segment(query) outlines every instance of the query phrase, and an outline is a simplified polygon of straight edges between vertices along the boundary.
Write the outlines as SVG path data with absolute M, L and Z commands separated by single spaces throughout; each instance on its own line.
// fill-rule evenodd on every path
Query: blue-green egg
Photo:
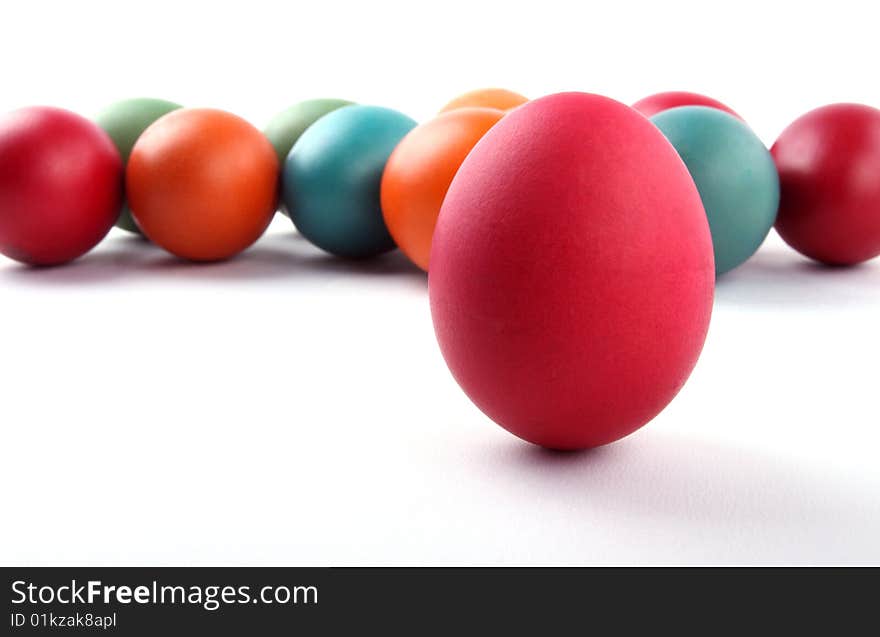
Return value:
M 293 222 L 302 235 L 323 250 L 342 257 L 359 258 L 374 256 L 393 249 L 395 244 L 385 225 L 380 204 L 380 184 L 386 162 L 399 141 L 417 124 L 414 120 L 397 111 L 383 107 L 354 105 L 335 110 L 319 119 L 302 133 L 286 158 L 282 178 L 282 196 Z
M 716 275 L 720 275 L 741 265 L 757 251 L 775 222 L 780 198 L 779 177 L 770 153 L 754 132 L 742 121 L 718 109 L 700 106 L 685 106 L 664 111 L 652 117 L 652 121 L 673 145 L 686 165 L 699 191 L 708 219 L 714 248 Z
M 283 166 L 287 156 L 292 147 L 305 130 L 323 116 L 334 110 L 355 104 L 347 100 L 332 98 L 322 98 L 302 101 L 276 114 L 265 128 L 264 133 L 269 140 L 278 155 L 279 166 Z M 289 214 L 283 202 L 280 202 L 279 210 L 285 215 Z

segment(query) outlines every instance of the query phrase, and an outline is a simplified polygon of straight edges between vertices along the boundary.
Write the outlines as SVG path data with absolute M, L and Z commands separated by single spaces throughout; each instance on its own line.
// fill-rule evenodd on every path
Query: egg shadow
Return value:
M 726 539 L 739 546 L 737 559 L 743 559 L 743 539 L 756 538 L 753 554 L 744 559 L 779 562 L 802 559 L 808 551 L 816 560 L 880 562 L 880 545 L 874 538 L 880 537 L 880 484 L 866 484 L 853 479 L 845 480 L 829 466 L 827 472 L 808 471 L 801 465 L 752 450 L 705 439 L 659 432 L 641 432 L 616 444 L 582 452 L 553 452 L 513 440 L 481 451 L 485 467 L 492 480 L 508 483 L 525 497 L 540 500 L 552 498 L 566 508 L 571 524 L 591 527 L 599 515 L 611 514 L 640 520 L 648 530 L 654 522 L 665 527 L 680 522 L 712 534 L 722 545 Z M 724 558 L 721 554 L 705 556 L 711 561 Z
M 257 245 L 229 259 L 210 262 L 187 261 L 162 252 L 154 258 L 146 262 L 136 271 L 132 273 L 135 277 L 149 278 L 157 281 L 165 279 L 184 280 L 207 283 L 221 283 L 233 281 L 253 281 L 290 278 L 296 276 L 297 261 L 293 255 L 286 251 L 269 245 Z
M 131 235 L 108 239 L 91 252 L 69 263 L 48 267 L 38 267 L 12 262 L 0 269 L 0 279 L 5 279 L 10 282 L 31 285 L 43 285 L 51 287 L 63 287 L 86 284 L 108 284 L 131 278 L 132 273 L 148 267 L 151 261 L 163 254 L 161 250 L 143 238 L 136 235 Z
M 416 266 L 399 250 L 395 250 L 373 257 L 362 259 L 356 259 L 342 258 L 315 250 L 310 245 L 307 250 L 296 250 L 300 265 L 305 269 L 336 274 L 371 277 L 403 277 L 415 281 L 427 283 L 427 274 Z
M 790 309 L 797 310 L 827 308 L 854 307 L 875 304 L 880 296 L 880 264 L 871 262 L 849 267 L 828 266 L 810 260 L 783 246 L 764 247 L 741 266 L 719 277 L 716 283 L 715 302 L 720 307 L 744 307 L 780 310 Z
M 51 267 L 34 267 L 12 262 L 0 269 L 0 279 L 15 283 L 61 287 L 73 285 L 103 285 L 165 279 L 190 280 L 209 283 L 234 281 L 311 278 L 324 281 L 336 277 L 342 278 L 355 276 L 404 280 L 425 289 L 427 276 L 397 250 L 369 259 L 343 259 L 326 253 L 312 245 L 297 232 L 275 232 L 266 235 L 248 249 L 230 259 L 214 262 L 195 262 L 177 258 L 140 236 L 129 234 L 109 237 L 93 251 L 67 264 Z

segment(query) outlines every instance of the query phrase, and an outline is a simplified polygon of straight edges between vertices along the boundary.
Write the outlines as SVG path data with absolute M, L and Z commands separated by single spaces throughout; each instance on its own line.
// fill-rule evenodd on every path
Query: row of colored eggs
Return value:
M 139 230 L 174 254 L 199 261 L 226 258 L 247 247 L 262 233 L 275 210 L 280 171 L 284 206 L 303 234 L 321 248 L 342 256 L 365 257 L 399 246 L 422 268 L 430 264 L 429 295 L 437 339 L 454 377 L 478 408 L 512 433 L 542 446 L 568 449 L 598 446 L 626 436 L 659 413 L 682 387 L 697 360 L 707 332 L 716 275 L 740 264 L 756 250 L 774 222 L 785 240 L 806 255 L 831 264 L 857 263 L 880 252 L 880 112 L 861 105 L 835 105 L 812 111 L 787 128 L 770 152 L 729 108 L 694 94 L 662 94 L 629 107 L 604 97 L 580 93 L 556 94 L 518 105 L 484 103 L 502 91 L 473 95 L 422 126 L 391 109 L 326 102 L 308 102 L 282 114 L 265 134 L 225 112 L 138 101 L 115 106 L 99 118 L 127 157 L 126 194 Z M 40 108 L 17 111 L 0 124 L 0 252 L 30 263 L 59 263 L 77 256 L 96 244 L 118 216 L 122 198 L 120 153 L 101 128 L 64 110 Z M 171 111 L 136 121 L 132 112 L 154 109 Z
M 284 111 L 271 121 L 264 135 L 232 114 L 206 109 L 182 109 L 178 104 L 156 99 L 127 100 L 108 107 L 95 120 L 109 135 L 126 167 L 125 196 L 118 189 L 120 165 L 98 131 L 70 112 L 45 108 L 22 109 L 7 116 L 0 125 L 0 251 L 19 261 L 43 265 L 62 263 L 88 251 L 108 231 L 111 217 L 124 229 L 141 233 L 176 255 L 193 260 L 225 259 L 248 247 L 263 233 L 276 207 L 278 172 L 282 173 L 281 207 L 306 237 L 328 252 L 347 257 L 368 257 L 399 246 L 414 263 L 427 271 L 433 230 L 444 196 L 462 161 L 485 133 L 510 110 L 528 101 L 523 96 L 498 88 L 467 93 L 444 107 L 439 116 L 419 126 L 400 112 L 336 99 L 307 100 Z M 855 105 L 836 105 L 810 113 L 785 132 L 771 154 L 731 108 L 713 99 L 691 93 L 661 93 L 632 105 L 651 119 L 678 151 L 697 185 L 711 226 L 718 274 L 738 266 L 756 251 L 775 222 L 783 239 L 808 256 L 832 264 L 855 263 L 880 254 L 880 231 L 871 214 L 871 180 L 862 185 L 857 176 L 875 174 L 877 110 Z M 781 208 L 779 174 L 783 181 Z
M 432 197 L 435 217 L 444 192 L 437 193 L 436 169 L 422 173 L 428 181 L 415 183 L 409 160 L 398 161 L 399 170 L 384 168 L 397 144 L 417 125 L 412 119 L 394 110 L 333 99 L 308 100 L 277 114 L 263 133 L 233 114 L 213 109 L 188 109 L 164 100 L 140 98 L 118 102 L 103 110 L 93 122 L 61 109 L 42 107 L 19 109 L 0 120 L 0 253 L 32 265 L 58 265 L 90 251 L 114 224 L 126 230 L 140 233 L 175 255 L 198 262 L 225 259 L 248 247 L 263 233 L 278 205 L 315 244 L 339 256 L 368 257 L 391 249 L 396 245 L 388 230 L 401 234 L 398 240 L 419 265 L 426 267 L 431 232 L 409 214 L 397 221 L 401 209 L 424 203 L 423 196 Z M 500 110 L 475 106 L 486 102 L 505 107 L 522 104 L 527 98 L 498 88 L 467 93 L 445 107 L 454 123 L 476 129 L 463 153 L 504 113 Z M 439 156 L 433 168 L 442 167 L 450 180 L 464 155 L 454 158 Z M 437 135 L 430 123 L 412 135 L 416 138 Z M 387 176 L 382 202 L 387 213 L 383 219 L 379 188 L 383 173 Z M 295 155 L 289 151 L 303 137 Z M 283 187 L 279 203 L 279 171 Z M 421 152 L 432 150 L 421 143 Z

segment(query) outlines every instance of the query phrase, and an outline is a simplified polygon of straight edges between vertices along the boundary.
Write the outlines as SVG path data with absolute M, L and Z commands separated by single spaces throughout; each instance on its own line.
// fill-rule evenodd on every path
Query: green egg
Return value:
M 117 148 L 124 163 L 127 163 L 130 153 L 138 138 L 151 124 L 164 115 L 182 107 L 181 105 L 164 100 L 151 98 L 134 98 L 113 103 L 98 114 L 94 121 L 110 136 Z M 116 226 L 127 231 L 141 234 L 132 217 L 127 201 L 122 207 Z

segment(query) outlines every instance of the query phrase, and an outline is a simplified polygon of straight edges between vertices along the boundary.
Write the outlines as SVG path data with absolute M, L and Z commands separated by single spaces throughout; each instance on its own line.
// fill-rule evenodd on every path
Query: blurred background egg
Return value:
M 397 110 L 376 106 L 357 105 L 338 109 L 319 119 L 302 134 L 286 158 L 282 178 L 284 202 L 297 229 L 316 246 L 334 255 L 351 258 L 371 257 L 395 249 L 395 244 L 385 225 L 380 202 L 380 184 L 387 160 L 398 143 L 417 123 Z
M 853 265 L 880 256 L 880 110 L 866 105 L 850 103 L 838 103 L 817 108 L 799 117 L 784 130 L 771 149 L 780 176 L 781 198 L 776 228 L 780 235 L 790 246 L 807 257 L 829 265 Z
M 142 134 L 132 149 L 126 172 L 126 186 L 133 215 L 146 237 L 175 256 L 194 261 L 216 261 L 229 258 L 246 249 L 262 235 L 274 215 L 278 188 L 278 162 L 271 145 L 260 131 L 238 116 L 218 109 L 192 108 L 176 110 L 160 118 Z
M 482 107 L 495 108 L 501 110 L 510 110 L 528 102 L 528 98 L 518 93 L 503 88 L 485 88 L 467 92 L 455 98 L 446 104 L 440 111 L 441 113 L 465 107 Z
M 109 231 L 117 218 L 122 200 L 122 163 L 119 153 L 108 135 L 93 122 L 75 113 L 55 107 L 35 106 L 19 109 L 0 116 L 0 254 L 29 265 L 44 266 L 59 265 L 80 257 L 100 242 Z
M 140 136 L 151 124 L 164 115 L 181 108 L 180 104 L 161 99 L 151 98 L 134 98 L 118 101 L 108 106 L 95 117 L 95 122 L 110 136 L 117 148 L 125 166 L 127 163 L 133 147 Z M 127 200 L 122 206 L 115 226 L 133 233 L 142 234 L 132 216 Z
M 280 166 L 282 167 L 292 147 L 306 129 L 323 116 L 337 109 L 354 104 L 347 100 L 332 98 L 319 98 L 302 101 L 280 112 L 274 116 L 264 130 L 266 135 L 276 152 Z M 278 209 L 283 213 L 290 215 L 282 200 Z
M 394 150 L 385 167 L 381 188 L 381 200 L 384 219 L 390 233 L 399 247 L 411 261 L 424 270 L 428 270 L 432 236 L 444 197 L 458 169 L 467 155 L 488 130 L 504 116 L 504 111 L 487 108 L 468 107 L 447 112 L 413 129 Z
M 718 109 L 742 120 L 738 114 L 725 104 L 713 98 L 693 92 L 677 91 L 671 91 L 654 94 L 642 99 L 631 106 L 648 118 L 669 109 L 684 106 L 704 106 Z
M 720 275 L 742 264 L 758 250 L 775 222 L 779 203 L 779 178 L 770 153 L 754 132 L 741 120 L 716 108 L 700 106 L 688 106 L 666 110 L 650 118 L 676 149 L 687 167 L 700 193 L 711 231 L 714 248 L 716 273 Z

